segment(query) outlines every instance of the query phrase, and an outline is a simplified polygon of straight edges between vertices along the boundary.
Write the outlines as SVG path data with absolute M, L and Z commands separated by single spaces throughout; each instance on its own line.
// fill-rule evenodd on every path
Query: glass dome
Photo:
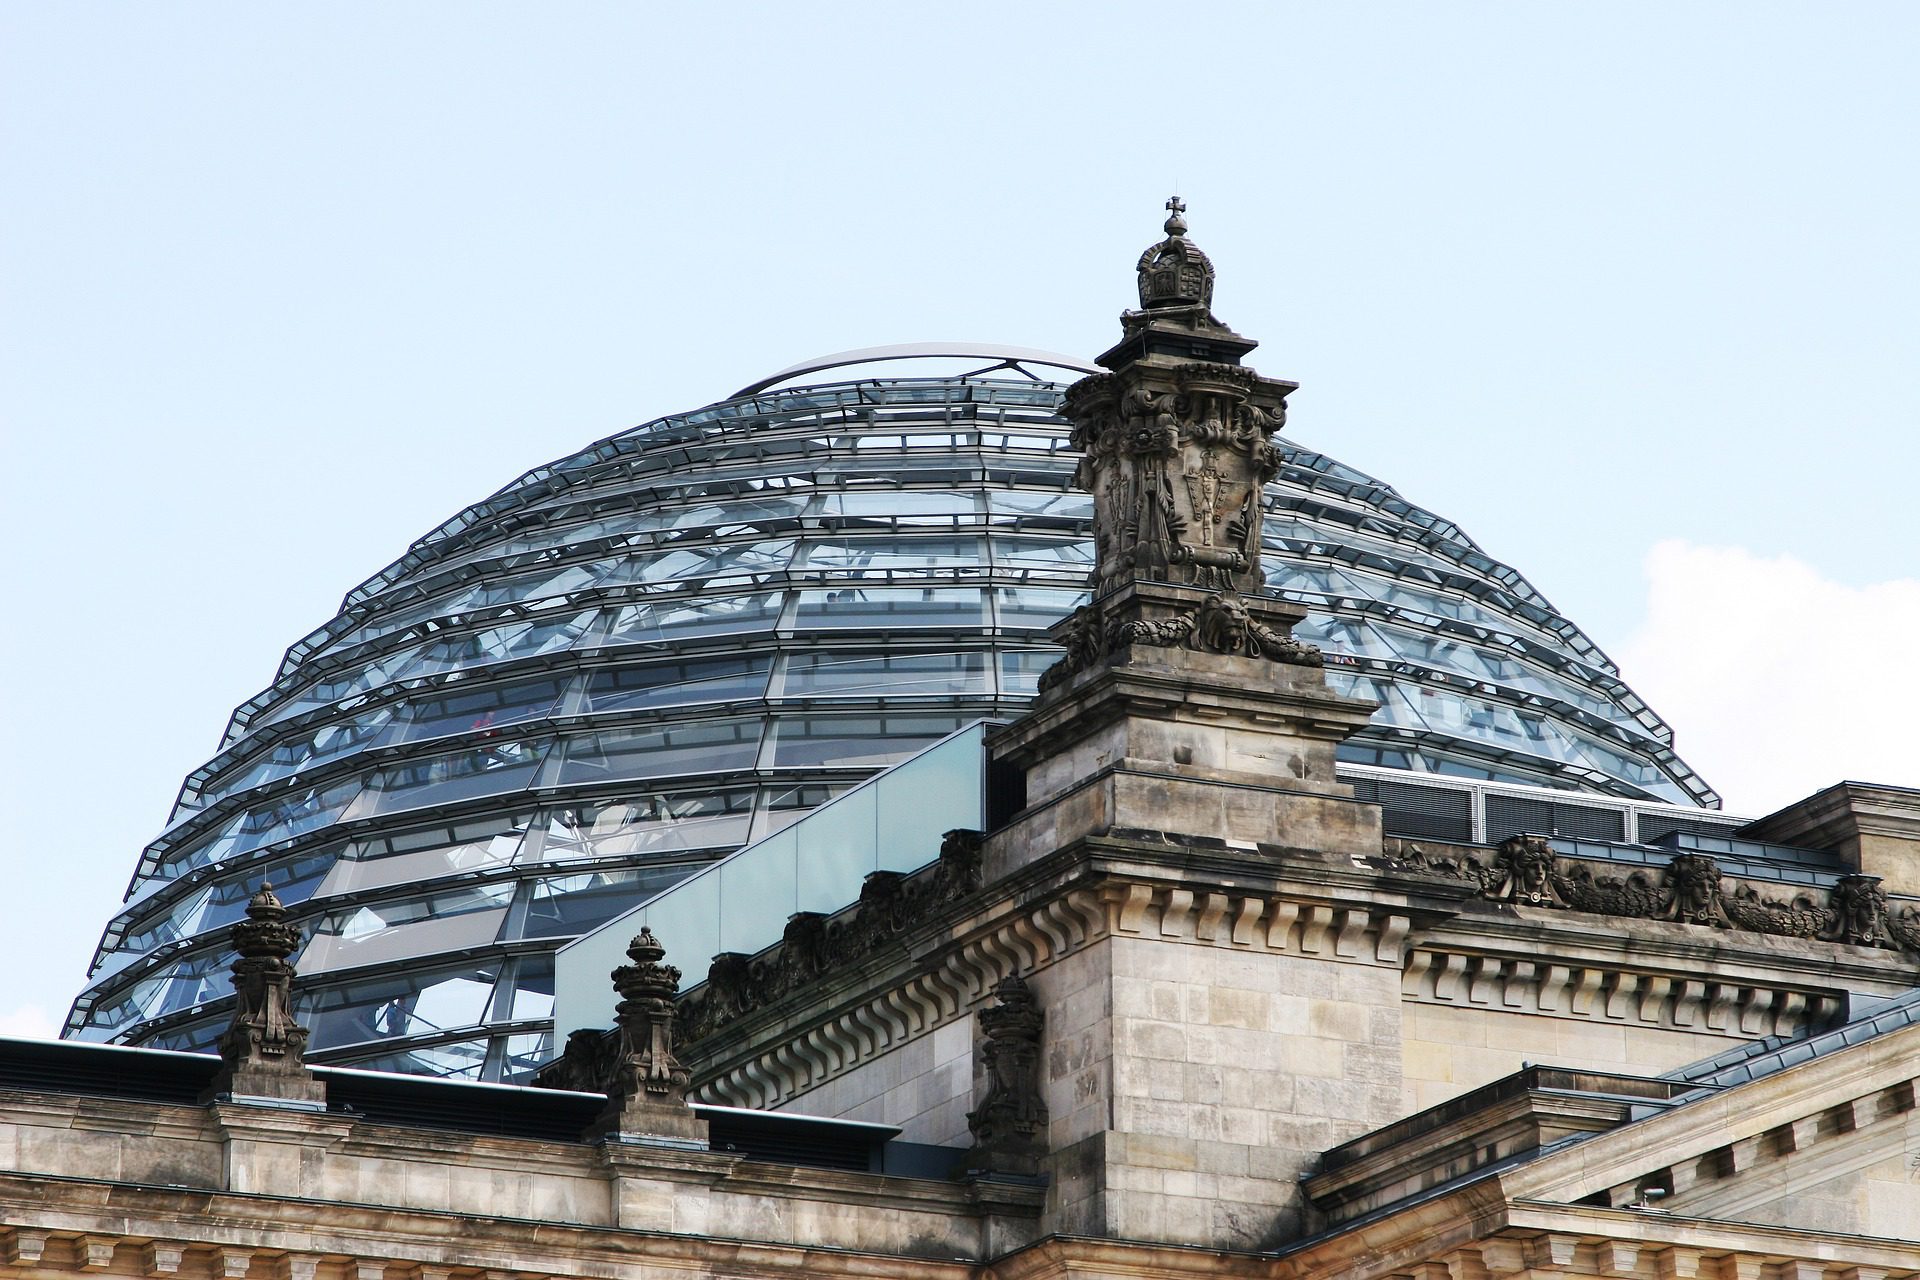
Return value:
M 1079 363 L 1039 352 L 952 346 L 889 348 L 799 366 L 713 405 L 649 422 L 529 473 L 447 521 L 345 597 L 337 617 L 290 647 L 271 685 L 235 711 L 220 753 L 187 778 L 168 827 L 146 849 L 68 1023 L 69 1036 L 209 1050 L 230 1011 L 228 928 L 266 879 L 305 931 L 297 1003 L 316 1061 L 510 1080 L 551 1056 L 552 951 L 640 900 L 972 720 L 1018 714 L 1056 654 L 1043 632 L 1086 596 L 1090 512 L 1056 407 Z M 1266 583 L 1313 611 L 1296 633 L 1326 649 L 1333 686 L 1382 704 L 1370 727 L 1341 751 L 1352 762 L 1708 807 L 1718 800 L 1672 751 L 1670 730 L 1621 682 L 1611 661 L 1512 570 L 1381 482 L 1281 436 L 1283 468 L 1266 490 Z M 935 355 L 971 363 L 965 372 L 922 373 L 874 363 Z M 888 375 L 782 387 L 854 363 Z

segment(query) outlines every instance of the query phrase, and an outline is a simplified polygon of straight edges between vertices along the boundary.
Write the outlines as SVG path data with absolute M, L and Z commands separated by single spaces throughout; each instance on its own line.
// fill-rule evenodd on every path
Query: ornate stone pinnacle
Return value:
M 216 1080 L 213 1093 L 314 1101 L 323 1097 L 323 1090 L 304 1067 L 303 1056 L 309 1030 L 293 1021 L 291 987 L 296 970 L 288 961 L 302 942 L 298 928 L 286 922 L 287 910 L 265 882 L 248 902 L 245 919 L 233 928 L 233 944 L 238 957 L 231 968 L 237 998 L 233 1019 L 217 1044 L 224 1065 Z
M 1041 678 L 1042 697 L 1079 671 L 1120 661 L 1136 645 L 1318 667 L 1320 652 L 1291 638 L 1291 628 L 1305 612 L 1267 592 L 1261 561 L 1264 487 L 1281 465 L 1272 437 L 1286 424 L 1286 398 L 1297 384 L 1260 376 L 1240 361 L 1256 344 L 1220 323 L 1209 310 L 1215 271 L 1205 255 L 1186 238 L 1185 203 L 1177 194 L 1168 199 L 1167 239 L 1149 248 L 1137 264 L 1141 309 L 1122 314 L 1123 340 L 1098 359 L 1108 370 L 1070 386 L 1061 411 L 1073 424 L 1072 444 L 1084 454 L 1074 482 L 1092 495 L 1095 551 L 1094 600 L 1052 633 L 1068 654 Z
M 674 1054 L 675 999 L 681 976 L 679 968 L 662 963 L 666 950 L 645 926 L 626 949 L 633 963 L 616 968 L 610 977 L 621 998 L 616 1008 L 617 1057 L 610 1082 L 608 1105 L 597 1126 L 600 1131 L 702 1142 L 707 1128 L 695 1116 L 687 1102 L 690 1073 Z

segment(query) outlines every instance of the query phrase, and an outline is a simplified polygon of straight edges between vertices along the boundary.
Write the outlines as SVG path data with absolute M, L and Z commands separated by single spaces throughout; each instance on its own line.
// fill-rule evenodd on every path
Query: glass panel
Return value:
M 752 768 L 757 757 L 761 726 L 759 719 L 741 719 L 629 728 L 588 735 L 571 741 L 557 781 L 566 784 L 689 773 L 709 774 Z
M 997 588 L 998 610 L 998 624 L 1003 628 L 1017 628 L 1043 630 L 1058 622 L 1074 609 L 1088 601 L 1091 592 L 1029 587 Z
M 512 792 L 529 786 L 552 744 L 552 739 L 511 740 L 506 739 L 399 764 L 370 774 L 364 791 L 347 815 L 349 820 L 413 808 L 450 803 L 479 796 Z
M 296 962 L 300 972 L 308 976 L 370 964 L 423 957 L 485 945 L 497 938 L 516 884 L 506 881 L 488 885 L 457 887 L 395 900 L 352 907 L 323 916 L 313 928 L 305 948 Z
M 875 715 L 859 716 L 779 716 L 775 721 L 777 736 L 773 764 L 777 767 L 830 766 L 842 768 L 877 768 L 894 763 L 958 728 L 961 722 L 957 716 Z
M 826 495 L 820 511 L 826 516 L 861 516 L 882 517 L 901 524 L 923 523 L 950 523 L 941 517 L 970 516 L 976 512 L 975 499 L 971 493 L 904 490 L 887 490 Z M 816 474 L 835 474 L 852 477 L 858 473 L 847 467 L 823 467 Z
M 879 868 L 876 841 L 878 818 L 878 791 L 872 784 L 852 790 L 830 806 L 823 807 L 786 833 L 797 837 L 797 901 L 799 910 L 829 913 L 848 905 L 857 898 L 858 888 L 866 875 Z
M 461 687 L 408 705 L 399 741 L 410 742 L 458 733 L 500 729 L 515 723 L 552 714 L 560 701 L 567 681 L 552 676 L 475 688 Z
M 601 670 L 591 675 L 587 688 L 587 710 L 591 713 L 761 698 L 765 693 L 772 660 L 770 655 L 720 657 Z
M 226 795 L 291 775 L 326 762 L 379 744 L 389 738 L 388 727 L 394 716 L 393 707 L 382 707 L 327 725 L 277 746 L 248 762 L 244 768 L 225 777 L 199 796 L 203 804 L 210 803 Z
M 588 634 L 600 612 L 589 608 L 542 619 L 509 622 L 495 627 L 435 641 L 422 655 L 417 674 L 473 667 L 553 653 L 572 648 Z
M 263 882 L 271 884 L 284 904 L 291 906 L 307 900 L 334 864 L 339 852 L 337 845 L 291 858 L 267 862 L 231 872 L 173 905 L 161 918 L 128 925 L 129 932 L 113 953 L 119 966 L 167 942 L 192 936 L 241 919 L 248 900 Z
M 494 1013 L 494 1020 L 521 1020 L 552 1017 L 554 1001 L 554 968 L 551 954 L 522 956 L 519 960 L 514 974 L 511 995 L 497 998 Z
M 801 590 L 795 626 L 814 629 L 862 627 L 886 628 L 942 626 L 972 630 L 986 625 L 984 597 L 977 587 L 869 588 L 848 587 L 828 590 Z
M 994 564 L 1025 568 L 1049 569 L 1084 573 L 1093 566 L 1093 542 L 1089 539 L 1055 539 L 996 535 L 991 541 Z
M 626 605 L 616 609 L 607 644 L 662 643 L 703 635 L 748 633 L 767 630 L 777 621 L 782 603 L 779 593 L 770 593 Z
M 397 884 L 427 881 L 506 866 L 512 862 L 521 849 L 525 833 L 516 829 L 488 837 L 451 843 L 439 847 L 395 853 L 388 843 L 355 845 L 331 870 L 324 889 L 326 895 L 363 891 Z
M 367 1057 L 355 1057 L 343 1063 L 356 1069 L 394 1072 L 451 1079 L 480 1080 L 489 1042 L 486 1037 L 411 1049 Z
M 225 1019 L 174 1028 L 143 1041 L 145 1047 L 192 1053 L 212 1053 L 226 1026 Z
M 737 847 L 747 839 L 755 794 L 750 789 L 716 793 L 671 794 L 582 803 L 555 809 L 550 816 L 542 858 L 548 861 L 669 854 L 689 850 Z
M 554 1058 L 553 1038 L 550 1032 L 513 1035 L 505 1038 L 502 1077 L 504 1083 L 530 1083 L 532 1075 Z
M 988 492 L 989 512 L 1013 515 L 1035 515 L 1079 522 L 1090 522 L 1092 518 L 1092 500 L 1090 495 L 1081 492 L 1000 490 Z
M 224 948 L 213 948 L 160 967 L 118 994 L 98 1003 L 87 1016 L 87 1024 L 110 1033 L 137 1022 L 185 1010 L 232 993 L 229 971 L 232 957 Z
M 1001 666 L 1002 694 L 1012 696 L 1037 696 L 1040 675 L 1061 658 L 1062 651 L 1056 648 L 1008 651 L 1000 654 Z
M 987 673 L 988 654 L 981 651 L 922 654 L 869 653 L 851 655 L 807 651 L 790 654 L 784 692 L 790 697 L 841 697 L 982 694 L 990 692 Z
M 406 974 L 387 974 L 364 981 L 314 989 L 296 995 L 296 1017 L 311 1029 L 310 1047 L 317 1049 L 366 1041 L 428 1034 L 478 1025 L 484 1017 L 499 970 L 499 960 L 493 958 L 473 965 Z
M 535 883 L 521 937 L 575 937 L 636 906 L 640 902 L 686 878 L 695 867 L 684 864 L 655 867 L 599 871 L 544 878 Z
M 674 887 L 671 910 L 660 913 L 649 913 L 648 922 L 676 962 L 689 977 L 687 983 L 703 977 L 712 956 L 721 952 L 721 876 L 710 870 L 705 874 L 689 878 Z M 615 938 L 616 947 L 624 957 L 626 938 Z
M 788 831 L 763 844 L 764 856 L 726 863 L 708 877 L 720 880 L 721 914 L 716 954 L 721 951 L 754 952 L 779 936 L 789 915 L 801 909 L 793 837 Z M 689 984 L 705 977 L 703 964 L 686 965 Z
M 983 823 L 984 753 L 969 735 L 918 757 L 891 774 L 880 775 L 869 788 L 877 795 L 876 820 L 877 865 L 880 869 L 910 871 L 938 857 L 940 835 L 957 828 L 977 828 Z
M 844 572 L 864 569 L 879 570 L 906 570 L 954 565 L 977 566 L 983 561 L 978 537 L 951 538 L 847 537 L 810 542 L 806 563 L 808 569 L 830 568 Z
M 716 577 L 777 571 L 786 568 L 792 557 L 793 540 L 784 540 L 680 547 L 662 553 L 629 557 L 608 572 L 608 582 L 656 582 L 697 577 Z

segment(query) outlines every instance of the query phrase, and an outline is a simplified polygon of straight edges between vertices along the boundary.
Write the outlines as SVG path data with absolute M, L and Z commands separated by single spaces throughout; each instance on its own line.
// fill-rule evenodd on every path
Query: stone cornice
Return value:
M 1860 1044 L 1845 1047 L 1594 1137 L 1565 1152 L 1549 1154 L 1502 1176 L 1514 1197 L 1573 1201 L 1604 1193 L 1618 1205 L 1647 1185 L 1659 1185 L 1678 1197 L 1702 1177 L 1736 1177 L 1761 1161 L 1789 1154 L 1825 1134 L 1851 1134 L 1914 1109 L 1914 1082 L 1920 1075 L 1920 1024 L 1892 1031 Z
M 1586 913 L 1506 905 L 1497 909 L 1465 911 L 1417 933 L 1410 944 L 1402 994 L 1418 1003 L 1495 1008 L 1562 1018 L 1582 1018 L 1745 1037 L 1786 1034 L 1817 1025 L 1841 1010 L 1848 991 L 1890 995 L 1920 984 L 1920 967 L 1886 950 L 1741 933 L 1702 934 L 1700 927 L 1652 921 L 1623 922 Z
M 977 897 L 956 905 L 957 918 L 931 921 L 901 938 L 899 947 L 740 1018 L 687 1048 L 701 1098 L 736 1105 L 774 1107 L 907 1041 L 964 1016 L 1002 977 L 1035 972 L 1099 939 L 1116 935 L 1166 941 L 1184 941 L 1398 968 L 1402 945 L 1415 921 L 1437 913 L 1410 907 L 1403 896 L 1383 889 L 1378 877 L 1350 866 L 1286 863 L 1227 848 L 1094 839 L 1081 841 L 1003 881 L 993 902 Z

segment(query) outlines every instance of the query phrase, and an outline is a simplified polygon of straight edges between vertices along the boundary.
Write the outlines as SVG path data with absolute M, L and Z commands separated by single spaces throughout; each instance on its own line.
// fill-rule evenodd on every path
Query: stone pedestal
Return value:
M 1339 743 L 1366 723 L 1375 706 L 1329 691 L 1316 652 L 1287 634 L 1303 613 L 1286 601 L 1176 585 L 1133 583 L 1082 610 L 1054 631 L 1069 652 L 1029 714 L 988 739 L 994 757 L 1025 770 L 1028 808 L 1019 821 L 1033 829 L 1019 844 L 1032 849 L 1059 847 L 1077 837 L 1119 829 L 1145 830 L 1362 856 L 1377 854 L 1381 846 L 1379 811 L 1351 800 L 1352 789 L 1334 778 L 1334 754 Z

